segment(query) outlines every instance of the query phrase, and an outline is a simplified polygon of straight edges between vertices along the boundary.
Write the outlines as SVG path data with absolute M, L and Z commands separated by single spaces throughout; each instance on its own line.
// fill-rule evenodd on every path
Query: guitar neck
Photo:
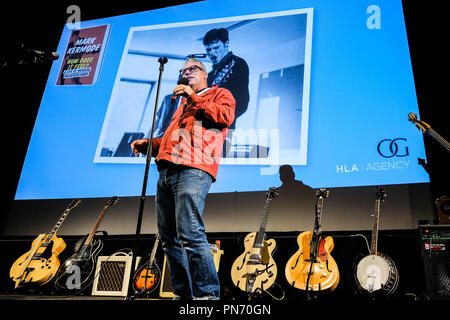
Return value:
M 67 208 L 63 213 L 60 218 L 55 225 L 49 234 L 44 243 L 43 246 L 47 246 L 52 240 L 53 237 L 57 232 L 69 213 L 71 209 L 69 208 Z
M 108 211 L 109 206 L 105 206 L 101 212 L 96 222 L 86 240 L 84 243 L 85 246 L 89 245 L 91 242 L 95 233 L 100 225 L 103 218 L 106 213 L 107 209 Z
M 314 231 L 318 232 L 320 228 L 321 217 L 323 205 L 323 197 L 320 197 L 317 199 L 316 212 L 314 227 Z
M 378 199 L 375 202 L 375 210 L 373 220 L 372 238 L 371 241 L 371 255 L 376 255 L 378 251 L 377 250 L 378 235 L 379 221 L 380 205 L 381 201 L 382 200 Z
M 156 253 L 159 242 L 159 234 L 156 234 L 155 242 L 150 256 L 150 265 L 151 267 L 154 263 Z
M 323 205 L 323 196 L 319 196 L 316 201 L 316 210 L 315 217 L 314 230 L 312 234 L 311 244 L 310 249 L 310 254 L 312 261 L 315 261 L 318 256 L 319 245 L 321 234 L 321 228 L 320 226 L 321 216 Z
M 265 204 L 264 211 L 261 222 L 260 227 L 255 240 L 254 247 L 262 247 L 264 239 L 266 226 L 267 224 L 269 214 L 270 210 L 270 207 L 272 199 L 267 199 Z
M 320 224 L 322 211 L 323 207 L 324 198 L 327 198 L 329 195 L 329 190 L 325 189 L 319 189 L 316 194 L 315 211 L 314 234 L 313 232 L 314 236 L 315 236 L 319 235 L 321 231 L 320 228 L 321 228 Z

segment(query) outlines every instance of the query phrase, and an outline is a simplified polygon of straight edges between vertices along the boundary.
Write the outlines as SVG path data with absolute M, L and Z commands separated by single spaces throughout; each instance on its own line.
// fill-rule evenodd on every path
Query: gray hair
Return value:
M 190 58 L 185 61 L 185 65 L 188 62 L 192 62 L 198 64 L 204 72 L 206 72 L 206 68 L 202 62 L 196 59 L 191 57 L 192 58 Z

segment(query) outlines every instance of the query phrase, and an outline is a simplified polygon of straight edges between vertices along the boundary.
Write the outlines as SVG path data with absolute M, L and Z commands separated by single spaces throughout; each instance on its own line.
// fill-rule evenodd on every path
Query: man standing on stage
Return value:
M 177 96 L 183 96 L 182 100 L 162 138 L 155 138 L 152 142 L 152 155 L 155 159 L 159 173 L 156 191 L 156 205 L 158 230 L 171 273 L 172 287 L 177 298 L 184 299 L 220 299 L 220 286 L 212 255 L 205 234 L 205 228 L 202 216 L 206 196 L 211 185 L 216 179 L 223 143 L 229 126 L 235 121 L 235 101 L 229 90 L 215 86 L 208 87 L 207 80 L 208 74 L 203 64 L 197 60 L 192 58 L 187 60 L 180 74 L 189 80 L 189 85 L 177 85 L 172 92 Z M 135 154 L 145 153 L 150 139 L 141 139 L 133 142 L 131 148 Z

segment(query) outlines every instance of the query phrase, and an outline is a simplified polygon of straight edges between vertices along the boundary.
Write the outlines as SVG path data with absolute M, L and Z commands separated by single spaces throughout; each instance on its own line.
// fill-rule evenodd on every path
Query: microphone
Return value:
M 18 54 L 18 60 L 19 60 L 17 64 L 39 63 L 45 62 L 51 60 L 56 60 L 59 58 L 59 54 L 57 52 L 41 51 L 36 50 L 32 49 L 26 49 L 20 54 Z
M 408 114 L 408 120 L 412 122 L 415 122 L 413 121 L 417 120 L 417 115 L 411 112 L 409 113 Z
M 178 80 L 177 85 L 181 85 L 179 84 L 185 85 L 189 85 L 189 80 L 187 78 L 183 77 Z M 174 94 L 171 98 L 170 101 L 172 103 L 174 103 L 177 99 L 178 97 L 179 96 Z
M 34 50 L 30 49 L 29 51 L 35 54 L 36 57 L 40 59 L 56 60 L 59 58 L 59 54 L 56 52 L 49 52 Z
M 9 50 L 2 51 L 0 54 L 0 59 L 1 67 L 12 65 L 16 65 L 38 63 L 42 63 L 51 60 L 56 60 L 59 58 L 59 54 L 56 52 L 33 50 L 35 49 L 27 49 L 22 41 L 16 41 L 7 46 Z
M 162 65 L 168 62 L 168 58 L 166 57 L 160 57 L 158 60 L 158 62 Z

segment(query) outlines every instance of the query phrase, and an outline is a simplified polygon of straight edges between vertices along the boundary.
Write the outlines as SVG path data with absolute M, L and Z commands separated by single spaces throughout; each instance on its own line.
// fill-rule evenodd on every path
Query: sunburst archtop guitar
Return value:
M 160 277 L 161 271 L 156 261 L 155 257 L 159 242 L 159 234 L 157 233 L 155 238 L 155 242 L 148 261 L 137 269 L 135 273 L 135 281 L 134 283 L 135 291 L 140 294 L 145 293 L 150 293 L 157 288 L 160 282 Z

